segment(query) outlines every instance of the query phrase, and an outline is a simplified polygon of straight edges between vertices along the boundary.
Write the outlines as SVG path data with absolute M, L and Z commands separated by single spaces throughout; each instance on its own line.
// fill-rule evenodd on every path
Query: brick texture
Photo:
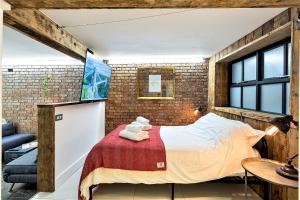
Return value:
M 133 64 L 111 65 L 112 69 L 112 76 L 109 97 L 106 106 L 106 132 L 108 133 L 122 123 L 128 123 L 134 120 L 137 116 L 142 115 L 150 119 L 153 125 L 182 125 L 194 122 L 196 118 L 193 113 L 196 107 L 200 105 L 205 109 L 207 108 L 207 98 L 208 64 L 206 61 L 199 64 L 149 64 L 137 65 Z M 74 66 L 3 66 L 3 94 L 2 98 L 3 106 L 3 118 L 15 122 L 19 131 L 37 134 L 37 104 L 44 103 L 75 101 L 79 99 L 80 95 L 83 67 L 81 64 Z M 171 100 L 137 100 L 136 75 L 138 67 L 171 67 L 175 67 L 176 76 L 175 89 L 175 99 Z M 43 88 L 43 81 L 45 77 L 49 77 L 48 84 L 48 95 L 45 96 Z M 13 68 L 13 72 L 8 71 Z
M 206 110 L 207 104 L 208 63 L 205 62 L 200 64 L 151 64 L 141 66 L 143 67 L 175 67 L 176 78 L 175 79 L 175 99 L 171 100 L 143 100 L 137 99 L 136 77 L 137 69 L 141 65 L 134 65 L 130 64 L 126 65 L 114 65 L 113 68 L 109 98 L 106 109 L 106 132 L 109 132 L 122 123 L 129 123 L 134 120 L 137 116 L 141 115 L 149 119 L 153 125 L 182 125 L 194 122 L 196 118 L 193 113 L 196 107 L 200 105 Z
M 79 100 L 81 85 L 83 66 L 80 65 L 76 66 L 3 66 L 2 70 L 3 74 L 3 79 L 2 84 L 3 90 L 2 99 L 3 107 L 2 113 L 4 118 L 13 122 L 16 124 L 19 132 L 27 132 L 37 134 L 37 104 L 46 103 L 72 101 Z M 46 97 L 42 86 L 44 78 L 48 77 L 48 94 Z M 13 72 L 9 72 L 9 68 L 13 70 Z

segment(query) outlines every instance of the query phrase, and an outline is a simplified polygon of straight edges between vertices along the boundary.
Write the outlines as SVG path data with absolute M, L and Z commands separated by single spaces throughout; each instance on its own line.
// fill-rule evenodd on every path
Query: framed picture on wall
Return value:
M 138 99 L 174 99 L 175 95 L 175 68 L 173 67 L 152 67 L 150 68 L 138 68 L 137 71 L 137 89 Z

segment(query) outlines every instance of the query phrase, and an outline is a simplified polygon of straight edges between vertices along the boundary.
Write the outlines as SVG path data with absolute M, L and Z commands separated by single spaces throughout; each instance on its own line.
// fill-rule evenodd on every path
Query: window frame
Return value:
M 290 82 L 290 75 L 288 75 L 288 46 L 291 41 L 291 38 L 287 38 L 252 53 L 246 55 L 242 57 L 229 62 L 229 76 L 228 81 L 229 79 L 228 96 L 228 104 L 230 107 L 242 109 L 247 110 L 256 111 L 275 114 L 285 115 L 287 114 L 286 105 L 286 101 L 290 99 L 286 99 L 286 84 Z M 280 82 L 282 85 L 282 109 L 281 107 L 282 112 L 280 113 L 273 112 L 261 110 L 261 86 L 269 84 L 275 84 Z M 283 72 L 283 76 L 276 77 L 264 78 L 264 53 L 277 48 L 281 46 L 285 47 L 284 48 L 284 53 L 283 57 L 284 61 Z M 243 88 L 247 86 L 256 86 L 256 100 L 255 105 L 256 103 L 255 109 L 244 108 L 243 101 Z M 244 81 L 244 60 L 245 60 L 254 56 L 256 57 L 256 80 Z M 230 87 L 241 87 L 241 93 L 240 97 L 241 107 L 237 107 L 231 106 L 230 101 Z M 242 61 L 242 67 L 241 74 L 242 82 L 238 83 L 232 83 L 232 64 Z

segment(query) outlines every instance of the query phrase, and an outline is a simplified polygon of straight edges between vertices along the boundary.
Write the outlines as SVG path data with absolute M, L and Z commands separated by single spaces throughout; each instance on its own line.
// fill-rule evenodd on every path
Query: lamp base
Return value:
M 276 169 L 277 174 L 278 174 L 284 177 L 289 179 L 298 180 L 298 170 L 294 168 L 294 167 L 291 163 L 287 164 Z

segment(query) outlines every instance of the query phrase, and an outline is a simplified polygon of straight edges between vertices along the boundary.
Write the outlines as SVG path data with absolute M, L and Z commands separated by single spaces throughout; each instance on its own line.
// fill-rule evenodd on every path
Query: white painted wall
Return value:
M 105 133 L 105 102 L 97 102 L 95 103 L 91 103 L 72 105 L 57 107 L 55 109 L 55 115 L 59 114 L 63 114 L 63 120 L 55 122 L 55 187 L 56 189 L 62 185 L 71 175 L 81 167 L 83 166 L 84 161 L 87 154 L 91 149 L 100 139 L 104 137 Z

